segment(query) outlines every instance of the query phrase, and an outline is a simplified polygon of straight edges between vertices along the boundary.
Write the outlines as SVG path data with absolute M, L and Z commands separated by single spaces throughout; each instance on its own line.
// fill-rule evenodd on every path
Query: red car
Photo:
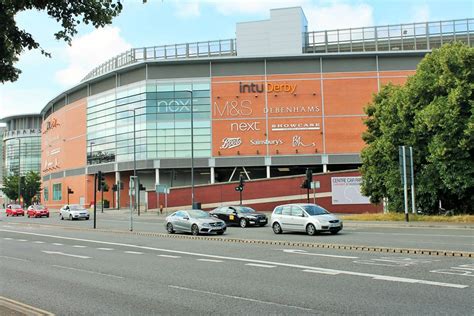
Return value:
M 41 205 L 32 205 L 28 208 L 27 213 L 28 218 L 33 217 L 41 217 L 46 216 L 44 217 L 49 217 L 49 211 L 45 206 Z
M 18 205 L 12 204 L 14 205 L 8 205 L 6 211 L 6 216 L 19 216 L 19 215 L 23 216 L 26 214 L 21 206 L 22 205 Z

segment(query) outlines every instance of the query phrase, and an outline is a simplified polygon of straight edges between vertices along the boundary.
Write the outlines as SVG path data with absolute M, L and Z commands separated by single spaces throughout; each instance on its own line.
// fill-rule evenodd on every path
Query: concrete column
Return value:
M 327 173 L 328 172 L 327 168 L 327 164 L 323 164 L 323 173 Z
M 271 177 L 270 168 L 270 167 L 268 164 L 266 167 L 266 177 L 269 178 Z
M 121 193 L 119 184 L 120 184 L 121 179 L 120 178 L 120 173 L 121 172 L 117 171 L 115 173 L 115 183 L 117 186 L 117 191 L 113 194 L 115 194 L 115 197 L 116 205 L 113 206 L 116 207 L 119 209 L 120 209 L 120 193 Z
M 216 168 L 212 167 L 210 169 L 210 183 L 213 184 L 215 183 L 215 169 Z
M 160 177 L 159 170 L 161 169 L 157 168 L 155 170 L 155 184 L 160 184 Z

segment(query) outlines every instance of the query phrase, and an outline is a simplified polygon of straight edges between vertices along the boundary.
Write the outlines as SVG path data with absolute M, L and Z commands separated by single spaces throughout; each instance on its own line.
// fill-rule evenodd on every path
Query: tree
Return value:
M 24 176 L 19 177 L 18 175 L 4 176 L 3 180 L 4 186 L 3 191 L 8 198 L 12 200 L 18 200 L 18 190 L 19 186 L 18 183 L 20 180 L 20 193 L 23 198 L 24 204 L 30 205 L 33 198 L 40 192 L 41 188 L 41 179 L 39 173 L 32 171 L 30 171 Z
M 27 10 L 33 10 L 46 11 L 49 16 L 61 23 L 62 29 L 54 34 L 55 38 L 59 40 L 63 40 L 70 44 L 75 34 L 77 34 L 77 26 L 82 22 L 86 24 L 90 23 L 96 28 L 104 26 L 111 23 L 113 18 L 121 12 L 122 6 L 120 0 L 77 0 L 72 1 L 62 0 L 26 0 L 22 1 L 10 0 L 0 0 L 0 82 L 13 81 L 17 80 L 21 70 L 13 66 L 18 60 L 18 56 L 26 49 L 40 49 L 42 54 L 51 58 L 51 54 L 44 50 L 31 34 L 24 30 L 19 29 L 16 23 L 15 18 L 18 13 Z
M 450 43 L 427 55 L 419 64 L 415 75 L 409 78 L 404 86 L 385 85 L 365 110 L 368 117 L 365 122 L 367 130 L 362 136 L 367 145 L 362 152 L 362 163 L 361 172 L 363 177 L 362 190 L 365 195 L 371 195 L 371 202 L 379 202 L 386 196 L 389 200 L 389 209 L 394 210 L 403 210 L 403 195 L 398 158 L 398 146 L 402 145 L 413 146 L 417 209 L 436 213 L 440 200 L 444 209 L 451 209 L 457 212 L 474 213 L 474 103 L 473 99 L 474 81 L 474 49 L 462 43 Z

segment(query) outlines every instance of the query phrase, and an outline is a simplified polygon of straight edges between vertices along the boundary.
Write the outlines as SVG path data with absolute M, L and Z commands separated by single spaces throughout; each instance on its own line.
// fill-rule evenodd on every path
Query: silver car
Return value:
M 89 220 L 90 216 L 89 212 L 85 208 L 80 205 L 76 204 L 72 204 L 70 205 L 64 205 L 60 210 L 60 211 L 59 215 L 61 220 L 68 219 L 70 220 L 81 219 Z
M 210 215 L 208 213 L 201 210 L 196 210 L 181 210 L 174 213 L 168 216 L 165 221 L 165 226 L 169 234 L 179 231 L 180 232 L 190 232 L 194 235 L 198 235 L 201 233 L 216 233 L 221 236 L 226 230 L 226 226 L 225 222 Z
M 271 225 L 275 234 L 279 234 L 285 231 L 305 231 L 309 235 L 314 235 L 319 232 L 329 232 L 336 235 L 343 227 L 343 221 L 320 206 L 315 204 L 289 204 L 277 206 L 274 210 L 271 217 Z

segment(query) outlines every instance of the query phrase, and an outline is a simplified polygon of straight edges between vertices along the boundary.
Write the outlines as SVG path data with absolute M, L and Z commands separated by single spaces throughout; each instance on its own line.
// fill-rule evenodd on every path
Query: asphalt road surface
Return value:
M 0 295 L 59 315 L 153 315 L 160 314 L 287 315 L 339 315 L 343 314 L 426 315 L 442 314 L 459 315 L 472 315 L 474 260 L 469 258 L 382 253 L 327 249 L 283 248 L 278 246 L 171 238 L 139 236 L 126 233 L 114 233 L 74 230 L 46 225 L 13 224 L 24 219 L 2 220 L 0 229 Z M 344 234 L 327 238 L 349 238 L 357 232 L 349 229 Z M 232 228 L 227 235 L 248 233 L 246 229 Z M 464 230 L 464 235 L 453 229 L 454 236 L 472 235 L 470 230 Z M 260 232 L 269 238 L 274 236 L 267 227 Z M 90 221 L 74 222 L 63 225 L 90 225 Z M 260 228 L 247 230 L 256 235 Z M 144 220 L 144 226 L 153 221 Z M 308 238 L 303 235 L 295 235 L 299 238 Z
M 358 222 L 345 221 L 343 230 L 338 235 L 322 234 L 315 236 L 308 236 L 304 233 L 296 233 L 275 235 L 269 225 L 265 227 L 250 227 L 243 229 L 239 227 L 229 227 L 223 238 L 230 238 L 289 241 L 298 242 L 312 242 L 334 244 L 404 248 L 409 248 L 474 252 L 474 225 L 471 229 L 460 227 L 456 229 L 456 225 L 445 228 L 439 227 L 412 227 L 408 225 L 427 225 L 422 223 L 411 223 L 407 225 L 405 223 L 391 224 L 375 223 L 371 225 Z M 60 220 L 57 213 L 51 213 L 51 218 L 6 217 L 3 212 L 0 217 L 0 223 L 34 224 L 55 225 L 88 228 L 93 228 L 93 220 L 86 221 L 82 220 L 78 221 Z M 107 211 L 103 213 L 97 213 L 97 228 L 129 231 L 130 225 L 130 216 L 124 211 Z M 144 213 L 139 217 L 134 213 L 133 220 L 133 230 L 139 232 L 150 232 L 167 233 L 164 224 L 164 215 L 159 216 L 155 213 Z

